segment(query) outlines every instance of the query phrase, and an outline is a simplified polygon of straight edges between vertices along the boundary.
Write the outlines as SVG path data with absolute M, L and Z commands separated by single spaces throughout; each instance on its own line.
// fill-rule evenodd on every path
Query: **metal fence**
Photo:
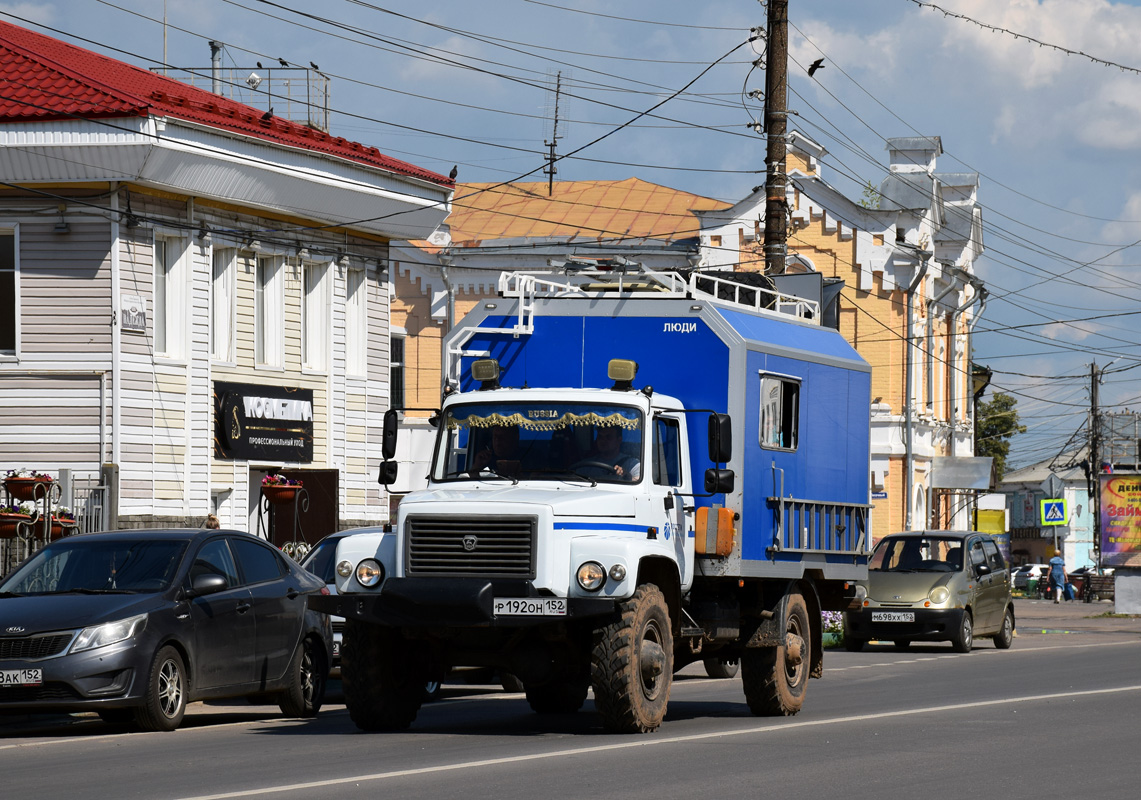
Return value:
M 7 518 L 0 522 L 0 575 L 6 575 L 26 558 L 53 540 L 65 536 L 105 529 L 109 526 L 108 511 L 108 487 L 102 483 L 100 476 L 81 478 L 74 477 L 69 470 L 63 469 L 49 490 L 38 493 L 35 500 L 31 501 L 31 513 L 20 518 Z M 10 495 L 5 487 L 3 494 L 3 503 L 18 503 L 22 501 Z M 64 518 L 61 509 L 68 509 L 74 518 Z

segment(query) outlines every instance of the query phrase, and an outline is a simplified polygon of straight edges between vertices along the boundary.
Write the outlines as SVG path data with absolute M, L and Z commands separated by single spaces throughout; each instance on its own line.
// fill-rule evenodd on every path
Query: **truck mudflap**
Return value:
M 618 602 L 610 598 L 568 598 L 563 600 L 540 594 L 529 581 L 500 582 L 474 578 L 388 578 L 378 594 L 310 595 L 309 607 L 320 612 L 376 624 L 403 627 L 478 627 L 528 626 L 568 619 L 602 616 L 614 613 Z M 496 600 L 505 600 L 514 613 L 495 613 Z

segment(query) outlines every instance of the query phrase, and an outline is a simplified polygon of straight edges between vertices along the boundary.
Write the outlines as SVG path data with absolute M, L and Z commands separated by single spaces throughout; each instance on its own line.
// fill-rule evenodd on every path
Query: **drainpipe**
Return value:
M 441 337 L 441 358 L 443 385 L 447 385 L 447 377 L 450 373 L 446 340 L 447 335 L 453 330 L 455 322 L 455 288 L 449 277 L 449 267 L 453 261 L 453 256 L 449 248 L 444 248 L 436 255 L 441 265 L 441 277 L 446 289 L 446 311 L 445 328 Z
M 981 283 L 972 277 L 967 277 L 968 282 L 975 290 L 971 297 L 955 309 L 952 313 L 951 329 L 952 333 L 951 340 L 951 347 L 949 359 L 952 371 L 957 369 L 957 358 L 958 354 L 957 341 L 957 334 L 959 321 L 963 312 L 972 305 L 979 301 L 982 296 L 982 290 Z M 957 456 L 957 440 L 952 433 L 951 446 L 951 457 Z M 969 390 L 971 378 L 969 367 L 965 370 L 965 385 L 969 388 L 965 398 L 969 396 Z M 953 413 L 957 414 L 958 408 L 956 404 Z
M 222 44 L 216 41 L 209 41 L 209 45 L 211 52 L 211 72 L 212 82 L 211 91 L 216 94 L 222 94 L 221 70 L 221 56 Z
M 111 225 L 110 275 L 111 279 L 111 361 L 112 365 L 111 384 L 111 442 L 110 463 L 118 465 L 121 461 L 121 441 L 122 437 L 121 420 L 122 396 L 121 327 L 119 317 L 121 310 L 120 239 L 121 231 L 119 219 L 119 201 L 120 183 L 113 183 L 110 197 Z M 101 451 L 100 460 L 107 458 L 107 454 Z
M 914 292 L 927 273 L 930 257 L 925 253 L 920 253 L 920 269 L 906 291 L 906 349 L 905 372 L 905 445 L 906 449 L 905 462 L 905 530 L 912 530 L 913 516 L 913 504 L 912 497 L 914 481 L 913 471 L 914 467 L 914 422 L 913 418 L 914 382 L 914 349 L 913 345 L 914 329 L 913 313 L 914 309 Z
M 977 313 L 973 316 L 971 321 L 968 326 L 968 340 L 973 340 L 973 332 L 975 327 L 983 315 L 987 302 L 988 292 L 981 282 L 976 282 L 976 286 L 980 303 Z M 970 422 L 971 430 L 974 431 L 976 423 L 976 403 L 972 401 L 970 412 Z
M 934 298 L 927 300 L 926 305 L 927 314 L 926 319 L 926 403 L 929 413 L 934 413 L 934 370 L 933 321 L 935 306 L 955 288 L 955 283 L 953 279 L 946 288 Z

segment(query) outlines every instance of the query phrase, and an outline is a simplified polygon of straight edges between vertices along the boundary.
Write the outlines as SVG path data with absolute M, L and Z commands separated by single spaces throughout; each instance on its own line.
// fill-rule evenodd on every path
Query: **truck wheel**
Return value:
M 540 714 L 557 714 L 574 713 L 581 709 L 585 701 L 589 688 L 587 681 L 565 679 L 525 688 L 527 700 L 533 711 Z
M 1015 624 L 1013 611 L 1008 607 L 1004 614 L 1002 626 L 993 639 L 995 647 L 999 649 L 1009 649 L 1012 643 Z
M 407 643 L 396 630 L 346 619 L 342 650 L 342 683 L 345 702 L 353 722 L 361 729 L 367 731 L 401 730 L 407 728 L 415 718 L 422 702 L 425 680 L 413 667 Z
M 642 733 L 656 730 L 661 724 L 667 710 L 673 671 L 673 644 L 671 622 L 663 593 L 651 583 L 638 586 L 632 598 L 620 605 L 620 619 L 596 631 L 591 660 L 591 676 L 596 706 L 608 731 L 618 733 Z
M 973 642 L 973 622 L 970 611 L 964 611 L 959 627 L 951 641 L 954 651 L 962 653 L 968 653 L 971 651 Z
M 739 668 L 739 659 L 726 659 L 718 657 L 712 657 L 702 660 L 707 674 L 710 678 L 725 679 L 732 678 L 737 675 Z
M 747 703 L 753 714 L 760 716 L 793 716 L 801 709 L 807 689 L 811 660 L 810 646 L 811 638 L 809 617 L 803 596 L 797 591 L 788 596 L 784 631 L 786 644 L 774 647 L 745 648 L 742 659 L 742 680 Z

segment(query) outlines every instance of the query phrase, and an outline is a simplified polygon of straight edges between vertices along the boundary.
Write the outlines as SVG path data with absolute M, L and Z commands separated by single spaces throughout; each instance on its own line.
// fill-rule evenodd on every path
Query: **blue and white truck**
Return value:
M 532 709 L 543 714 L 578 711 L 590 691 L 608 731 L 651 732 L 664 720 L 674 672 L 692 662 L 739 664 L 745 699 L 757 715 L 795 715 L 804 701 L 808 679 L 823 674 L 821 611 L 847 609 L 867 571 L 870 368 L 836 330 L 821 325 L 819 304 L 724 276 L 628 271 L 618 263 L 615 270 L 582 269 L 564 279 L 517 273 L 501 275 L 499 295 L 471 311 L 445 340 L 450 363 L 442 406 L 432 417 L 437 433 L 427 486 L 402 498 L 391 531 L 346 537 L 337 552 L 337 595 L 311 599 L 314 608 L 346 617 L 341 677 L 354 724 L 365 730 L 405 729 L 418 713 L 424 683 L 457 666 L 495 667 L 520 678 Z M 395 481 L 398 410 L 386 419 L 380 483 Z

